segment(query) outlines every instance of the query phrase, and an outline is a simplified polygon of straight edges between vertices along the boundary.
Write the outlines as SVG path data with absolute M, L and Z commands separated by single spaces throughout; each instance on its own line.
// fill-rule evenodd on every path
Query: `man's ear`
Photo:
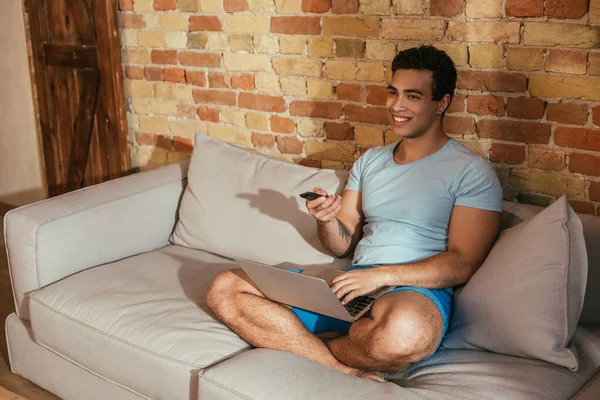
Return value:
M 449 107 L 451 100 L 450 96 L 449 94 L 445 94 L 442 99 L 439 101 L 438 106 L 437 114 L 439 115 L 443 114 L 445 110 Z

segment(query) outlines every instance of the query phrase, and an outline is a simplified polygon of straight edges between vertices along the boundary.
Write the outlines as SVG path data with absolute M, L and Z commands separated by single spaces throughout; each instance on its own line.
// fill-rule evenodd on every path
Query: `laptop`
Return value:
M 334 278 L 345 272 L 322 266 L 305 267 L 302 273 L 294 272 L 283 268 L 271 266 L 247 260 L 239 259 L 236 261 L 265 297 L 276 302 L 314 312 L 350 322 L 356 321 L 368 311 L 375 300 L 385 294 L 391 291 L 393 287 L 384 287 L 371 294 L 359 297 L 344 305 L 336 296 L 329 285 Z

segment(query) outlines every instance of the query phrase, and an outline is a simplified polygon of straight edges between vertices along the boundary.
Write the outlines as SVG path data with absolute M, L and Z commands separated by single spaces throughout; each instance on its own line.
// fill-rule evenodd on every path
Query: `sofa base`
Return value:
M 14 373 L 24 377 L 39 386 L 66 400 L 79 400 L 83 399 L 96 400 L 106 400 L 110 399 L 121 400 L 138 400 L 146 398 L 92 373 L 37 344 L 33 339 L 33 334 L 29 322 L 21 319 L 14 312 L 6 319 L 6 333 L 11 369 Z

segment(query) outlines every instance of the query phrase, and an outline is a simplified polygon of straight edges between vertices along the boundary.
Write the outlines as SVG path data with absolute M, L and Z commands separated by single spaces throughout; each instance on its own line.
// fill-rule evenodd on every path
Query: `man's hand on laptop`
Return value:
M 381 267 L 375 267 L 366 269 L 350 271 L 336 277 L 331 282 L 331 288 L 339 299 L 343 299 L 341 304 L 346 304 L 355 298 L 372 293 L 382 287 L 387 286 L 387 273 L 385 269 Z
M 323 189 L 316 187 L 313 192 L 324 195 L 314 200 L 307 200 L 306 204 L 309 214 L 313 216 L 318 221 L 324 223 L 328 222 L 334 219 L 340 210 L 341 208 L 341 195 L 330 195 Z

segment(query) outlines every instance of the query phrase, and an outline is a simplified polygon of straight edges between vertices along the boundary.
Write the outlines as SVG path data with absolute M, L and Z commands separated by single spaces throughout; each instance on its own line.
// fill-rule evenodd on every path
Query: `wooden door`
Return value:
M 117 0 L 25 0 L 29 13 L 36 83 L 40 116 L 43 153 L 49 196 L 53 196 L 125 175 L 131 168 L 130 152 L 128 146 L 125 101 L 123 86 L 120 43 L 118 25 Z

